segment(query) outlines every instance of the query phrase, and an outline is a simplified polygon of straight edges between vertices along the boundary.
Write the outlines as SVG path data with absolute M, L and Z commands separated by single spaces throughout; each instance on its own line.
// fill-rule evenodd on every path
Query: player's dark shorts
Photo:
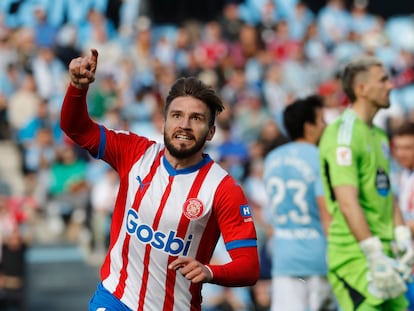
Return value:
M 99 283 L 95 292 L 89 303 L 89 311 L 133 311 L 125 305 L 103 286 L 102 283 Z

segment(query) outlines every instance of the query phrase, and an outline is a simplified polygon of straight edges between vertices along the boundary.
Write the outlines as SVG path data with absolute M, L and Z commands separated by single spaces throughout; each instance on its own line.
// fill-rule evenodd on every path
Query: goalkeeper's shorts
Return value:
M 368 292 L 368 287 L 367 274 L 368 270 L 366 260 L 362 253 L 357 251 L 351 252 L 329 245 L 328 256 L 329 267 L 328 278 L 332 286 L 335 295 L 342 311 L 381 311 L 385 310 L 390 311 L 406 311 L 408 303 L 404 295 L 401 295 L 393 299 L 385 300 L 378 299 Z

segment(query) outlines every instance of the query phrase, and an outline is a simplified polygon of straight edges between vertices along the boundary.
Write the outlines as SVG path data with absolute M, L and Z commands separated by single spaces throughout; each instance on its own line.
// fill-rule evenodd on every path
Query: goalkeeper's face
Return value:
M 414 132 L 413 134 L 397 135 L 393 136 L 393 151 L 396 159 L 401 166 L 408 169 L 413 170 L 414 168 Z

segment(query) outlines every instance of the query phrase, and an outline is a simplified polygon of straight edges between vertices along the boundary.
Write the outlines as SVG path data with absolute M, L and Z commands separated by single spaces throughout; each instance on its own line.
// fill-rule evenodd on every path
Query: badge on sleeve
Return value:
M 348 166 L 352 165 L 352 150 L 348 147 L 341 146 L 336 148 L 336 156 L 337 164 L 343 166 Z

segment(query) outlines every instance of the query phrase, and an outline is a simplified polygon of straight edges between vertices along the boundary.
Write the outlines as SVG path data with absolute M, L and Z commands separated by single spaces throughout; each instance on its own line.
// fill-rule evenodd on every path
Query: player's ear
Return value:
M 211 140 L 214 136 L 216 128 L 215 125 L 213 125 L 209 127 L 209 131 L 207 137 L 207 141 L 211 141 Z

